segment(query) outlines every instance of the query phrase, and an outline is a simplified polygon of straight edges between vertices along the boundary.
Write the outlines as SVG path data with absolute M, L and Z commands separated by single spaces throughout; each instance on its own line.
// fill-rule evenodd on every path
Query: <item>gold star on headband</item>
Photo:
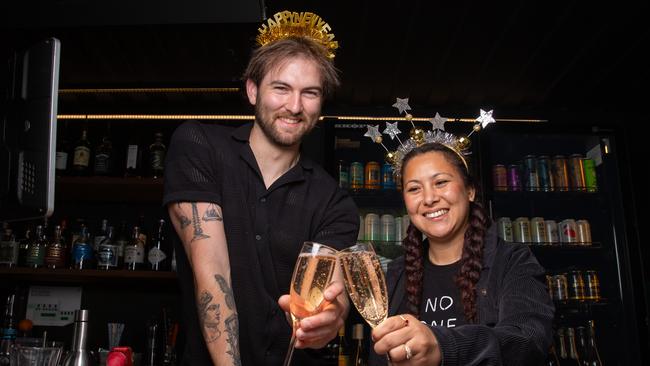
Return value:
M 403 98 L 396 98 L 396 103 L 392 105 L 394 107 L 398 109 L 400 114 L 401 114 L 408 110 L 411 110 L 410 106 L 408 104 L 408 100 L 410 99 L 406 98 L 402 99 Z
M 261 46 L 286 38 L 296 36 L 309 38 L 322 45 L 327 50 L 327 56 L 331 59 L 335 58 L 335 53 L 338 48 L 338 42 L 334 40 L 335 36 L 331 31 L 330 25 L 323 20 L 320 16 L 310 12 L 293 12 L 285 10 L 277 13 L 271 18 L 267 19 L 266 24 L 263 23 L 258 30 L 259 34 L 256 38 L 257 43 Z

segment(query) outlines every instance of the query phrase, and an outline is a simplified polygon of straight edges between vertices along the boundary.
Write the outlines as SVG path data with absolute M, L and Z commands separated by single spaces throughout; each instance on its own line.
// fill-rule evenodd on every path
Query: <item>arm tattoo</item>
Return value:
M 211 304 L 213 297 L 209 292 L 203 291 L 201 294 L 197 305 L 198 309 L 198 314 L 201 325 L 205 330 L 206 338 L 206 343 L 211 343 L 217 340 L 220 336 L 221 332 L 218 328 L 221 316 L 220 313 L 220 304 Z
M 237 366 L 241 366 L 241 361 L 239 349 L 238 334 L 238 317 L 236 313 L 234 313 L 225 320 L 225 330 L 227 334 L 227 342 L 230 348 L 230 349 L 225 352 L 231 356 L 233 360 L 233 365 Z
M 181 213 L 177 213 L 177 216 L 181 226 L 181 229 L 183 229 L 188 226 L 191 222 L 187 216 L 186 216 Z M 181 204 L 181 203 L 176 204 L 178 205 L 179 210 L 180 212 Z
M 198 211 L 197 204 L 194 202 L 191 203 L 192 209 L 192 219 L 194 230 L 194 236 L 191 241 L 191 242 L 202 239 L 209 238 L 209 236 L 204 234 L 202 229 Z
M 226 281 L 223 276 L 219 275 L 215 275 L 215 278 L 224 294 L 226 305 L 227 305 L 229 310 L 235 311 L 235 303 L 232 289 L 229 287 Z
M 222 217 L 217 210 L 217 208 L 215 204 L 210 204 L 203 216 L 203 221 L 223 221 Z

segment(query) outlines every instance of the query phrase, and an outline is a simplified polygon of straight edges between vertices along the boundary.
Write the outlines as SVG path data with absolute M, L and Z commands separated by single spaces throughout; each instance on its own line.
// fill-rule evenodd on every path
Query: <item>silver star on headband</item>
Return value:
M 403 98 L 396 98 L 396 103 L 392 105 L 394 107 L 398 109 L 400 114 L 401 114 L 408 110 L 411 110 L 410 106 L 408 104 L 408 100 L 410 99 L 406 98 L 402 99 Z
M 386 122 L 386 129 L 382 132 L 385 134 L 389 135 L 391 138 L 391 140 L 395 140 L 394 139 L 397 135 L 401 133 L 397 126 L 398 122 L 390 123 L 391 122 Z
M 433 127 L 433 130 L 437 129 L 445 131 L 444 125 L 447 120 L 447 119 L 440 116 L 439 113 L 436 113 L 435 117 L 429 120 Z
M 494 118 L 492 116 L 493 110 L 491 110 L 487 112 L 481 109 L 480 110 L 480 117 L 476 118 L 476 121 L 480 122 L 482 127 L 483 128 L 484 128 L 488 125 L 496 122 Z
M 364 137 L 368 137 L 371 138 L 372 141 L 375 142 L 377 141 L 377 138 L 381 137 L 381 133 L 379 131 L 379 125 L 375 126 L 368 125 L 367 128 L 368 129 L 366 133 L 365 132 Z

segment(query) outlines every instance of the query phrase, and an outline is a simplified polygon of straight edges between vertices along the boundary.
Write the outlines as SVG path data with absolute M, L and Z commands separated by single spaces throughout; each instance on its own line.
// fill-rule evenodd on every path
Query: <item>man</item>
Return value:
M 183 314 L 187 340 L 184 354 L 183 365 L 268 365 L 281 364 L 287 351 L 291 330 L 285 314 L 289 309 L 288 291 L 294 265 L 303 242 L 311 240 L 339 248 L 351 245 L 356 238 L 359 222 L 355 205 L 324 170 L 300 154 L 300 144 L 303 138 L 317 123 L 324 97 L 339 83 L 337 73 L 322 45 L 304 37 L 288 37 L 263 46 L 255 51 L 244 75 L 248 99 L 255 108 L 255 122 L 232 131 L 221 126 L 189 122 L 179 127 L 172 138 L 167 159 L 164 200 L 184 250 L 177 250 L 178 271 L 183 299 Z M 302 320 L 296 332 L 298 349 L 321 348 L 336 335 L 350 309 L 338 268 L 333 282 L 325 292 L 326 304 L 322 312 Z M 293 364 L 308 365 L 318 361 L 313 352 L 296 350 Z

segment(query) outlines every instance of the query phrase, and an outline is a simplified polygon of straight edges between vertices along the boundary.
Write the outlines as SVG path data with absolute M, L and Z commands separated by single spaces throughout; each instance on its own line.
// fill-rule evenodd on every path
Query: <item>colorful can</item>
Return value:
M 598 276 L 596 271 L 592 270 L 588 270 L 585 274 L 585 298 L 589 300 L 595 301 L 599 301 L 601 299 L 600 290 L 600 285 Z
M 507 171 L 505 165 L 497 164 L 492 167 L 492 171 L 493 189 L 496 191 L 507 191 L 508 186 L 507 181 Z
M 513 226 L 513 236 L 514 242 L 521 243 L 527 243 L 531 242 L 531 238 L 530 223 L 529 219 L 526 217 L 519 217 L 515 219 Z
M 564 244 L 577 244 L 577 224 L 575 220 L 571 219 L 566 219 L 561 221 L 558 229 L 560 238 L 560 242 Z
M 537 158 L 537 169 L 539 180 L 539 186 L 542 191 L 554 191 L 554 186 L 553 175 L 551 171 L 551 161 L 549 156 L 543 155 Z
M 568 170 L 566 157 L 562 155 L 557 155 L 553 157 L 552 166 L 552 171 L 555 189 L 559 191 L 568 191 L 569 189 Z
M 513 229 L 511 219 L 508 217 L 501 217 L 497 219 L 498 229 L 498 236 L 502 239 L 507 242 L 513 242 Z
M 393 170 L 392 165 L 388 163 L 384 163 L 382 166 L 381 171 L 381 181 L 382 189 L 387 190 L 392 190 L 396 189 L 396 187 Z
M 566 274 L 559 274 L 557 275 L 551 276 L 551 287 L 552 299 L 559 302 L 565 302 L 569 299 L 567 278 Z
M 540 217 L 534 217 L 530 219 L 531 241 L 536 244 L 546 244 L 547 240 L 545 228 L 545 223 L 544 218 Z
M 569 185 L 571 190 L 580 191 L 584 191 L 586 190 L 584 173 L 584 169 L 582 163 L 583 157 L 579 154 L 571 154 L 568 160 L 568 167 Z
M 581 271 L 571 271 L 568 275 L 568 299 L 573 300 L 581 301 L 585 300 L 585 285 L 583 275 Z
M 396 237 L 396 232 L 395 234 L 396 228 L 395 217 L 389 214 L 385 214 L 380 217 L 381 225 L 381 235 L 380 240 L 385 241 L 394 242 Z
M 381 176 L 381 168 L 378 162 L 372 161 L 366 163 L 364 175 L 364 188 L 367 189 L 372 189 L 372 190 L 380 188 Z
M 520 165 L 516 164 L 510 164 L 507 169 L 507 183 L 509 191 L 522 191 L 522 184 L 520 176 L 520 172 L 521 170 Z
M 584 219 L 576 221 L 577 229 L 577 242 L 583 245 L 592 245 L 592 239 L 590 225 L 588 221 Z
M 545 220 L 544 222 L 546 238 L 548 243 L 552 245 L 555 245 L 560 243 L 560 242 L 557 223 L 553 220 Z
M 364 219 L 364 228 L 365 240 L 374 241 L 381 240 L 381 223 L 379 215 L 372 213 L 368 213 Z
M 362 189 L 364 186 L 364 168 L 362 162 L 351 162 L 349 171 L 350 189 Z
M 345 161 L 341 160 L 338 163 L 338 168 L 337 166 L 338 174 L 338 184 L 340 188 L 344 189 L 348 189 L 350 186 L 349 166 Z
M 397 216 L 396 218 L 395 216 L 395 244 L 399 245 L 404 238 L 404 234 L 403 221 L 401 216 Z
M 597 192 L 598 188 L 595 163 L 593 159 L 585 158 L 583 161 L 584 176 L 585 178 L 585 184 L 587 192 Z
M 537 164 L 535 156 L 531 155 L 526 155 L 523 160 L 523 165 L 524 173 L 523 171 L 524 186 L 526 191 L 537 191 L 540 189 L 539 182 L 539 178 L 537 168 Z

